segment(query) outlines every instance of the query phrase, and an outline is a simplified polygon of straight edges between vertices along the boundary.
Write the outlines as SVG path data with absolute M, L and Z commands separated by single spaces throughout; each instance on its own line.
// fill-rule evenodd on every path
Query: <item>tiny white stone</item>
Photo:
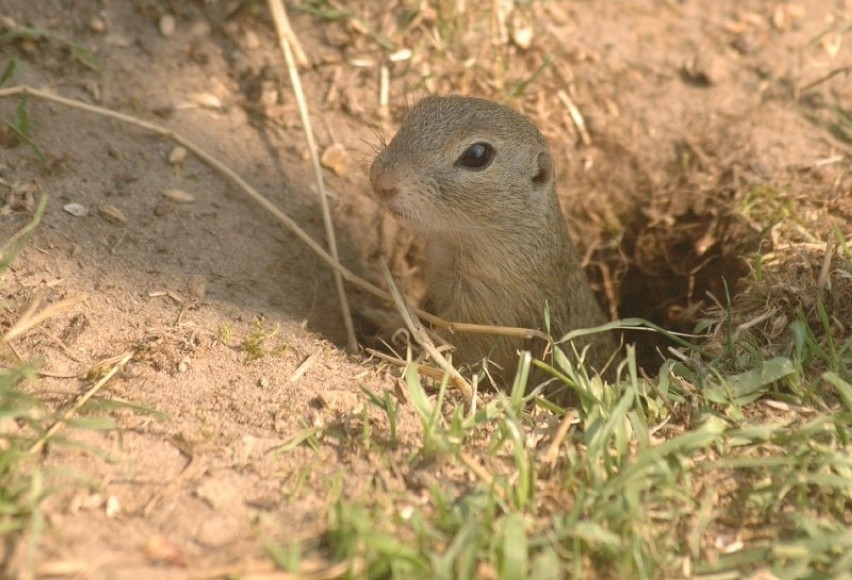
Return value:
M 121 511 L 120 503 L 117 497 L 113 496 L 109 496 L 106 503 L 105 512 L 106 516 L 111 519 L 118 515 Z
M 411 59 L 413 52 L 409 49 L 405 48 L 397 51 L 390 55 L 389 60 L 392 62 L 398 62 L 405 61 Z
M 164 37 L 169 38 L 173 35 L 176 29 L 176 20 L 174 16 L 170 14 L 165 14 L 160 18 L 159 25 L 159 29 L 161 33 Z
M 88 215 L 88 209 L 84 206 L 78 203 L 69 203 L 63 206 L 63 210 L 72 215 L 76 217 L 82 217 Z
M 170 154 L 168 159 L 170 164 L 177 164 L 182 163 L 185 159 L 187 155 L 187 151 L 184 147 L 178 146 L 173 149 Z
M 219 109 L 223 106 L 221 100 L 216 96 L 211 93 L 195 93 L 191 98 L 196 105 L 209 109 Z

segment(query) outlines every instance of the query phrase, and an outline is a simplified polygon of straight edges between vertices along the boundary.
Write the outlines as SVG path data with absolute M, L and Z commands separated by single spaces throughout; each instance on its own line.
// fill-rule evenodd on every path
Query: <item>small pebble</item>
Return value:
M 323 153 L 321 159 L 321 164 L 325 167 L 332 170 L 336 175 L 343 175 L 348 171 L 351 160 L 349 155 L 344 146 L 338 142 L 328 147 Z
M 111 519 L 117 516 L 121 512 L 121 508 L 120 503 L 117 497 L 113 496 L 109 496 L 106 503 L 105 510 L 105 515 Z
M 400 62 L 410 60 L 413 55 L 412 50 L 405 48 L 395 52 L 388 57 L 391 62 Z
M 194 103 L 204 108 L 213 109 L 219 109 L 222 107 L 222 103 L 220 99 L 211 93 L 195 93 L 191 98 Z
M 715 55 L 707 52 L 698 52 L 691 59 L 684 63 L 681 70 L 684 77 L 692 83 L 698 86 L 707 87 L 719 84 L 723 80 L 726 75 L 726 71 L 723 61 Z
M 105 32 L 106 28 L 106 23 L 104 19 L 98 16 L 94 16 L 89 22 L 89 26 L 92 31 L 97 33 L 101 33 Z
M 261 45 L 260 39 L 258 37 L 253 31 L 248 31 L 245 36 L 244 46 L 248 50 L 254 50 L 260 47 Z
M 88 209 L 84 206 L 78 203 L 69 203 L 63 206 L 63 210 L 72 215 L 76 217 L 82 217 L 88 215 Z
M 169 38 L 173 36 L 176 29 L 176 20 L 174 16 L 170 14 L 165 14 L 160 18 L 159 25 L 159 29 L 161 33 L 164 37 Z
M 512 39 L 516 45 L 523 49 L 527 49 L 531 46 L 533 37 L 533 31 L 531 27 L 523 27 L 525 28 L 514 29 L 512 32 Z
M 149 538 L 144 547 L 144 553 L 147 558 L 153 562 L 161 562 L 182 567 L 186 565 L 186 558 L 181 548 L 175 543 L 162 536 L 156 535 Z
M 178 146 L 173 149 L 170 154 L 168 159 L 170 164 L 174 164 L 173 165 L 182 163 L 185 159 L 187 155 L 187 151 L 184 147 Z
M 533 40 L 534 34 L 532 26 L 523 18 L 522 18 L 516 13 L 511 22 L 511 37 L 513 42 L 522 49 L 527 50 L 531 45 Z

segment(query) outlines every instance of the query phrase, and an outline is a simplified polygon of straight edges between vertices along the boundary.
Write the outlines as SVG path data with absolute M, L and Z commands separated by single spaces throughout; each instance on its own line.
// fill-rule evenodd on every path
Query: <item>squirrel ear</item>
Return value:
M 532 179 L 534 183 L 543 184 L 549 183 L 553 176 L 553 161 L 548 151 L 542 151 L 537 158 L 537 172 Z

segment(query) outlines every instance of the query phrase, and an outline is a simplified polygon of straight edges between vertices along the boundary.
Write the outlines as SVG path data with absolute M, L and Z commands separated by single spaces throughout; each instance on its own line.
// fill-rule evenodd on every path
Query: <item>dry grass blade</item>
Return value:
M 290 25 L 289 19 L 286 10 L 283 5 L 279 0 L 270 0 L 269 4 L 273 19 L 275 22 L 277 31 L 283 44 L 287 44 L 291 49 L 299 66 L 307 66 L 309 63 L 307 57 Z
M 836 76 L 842 74 L 849 75 L 852 71 L 852 66 L 843 66 L 835 69 L 802 87 L 798 91 L 799 95 L 806 93 Z
M 412 309 L 419 317 L 450 332 L 461 332 L 467 334 L 488 334 L 520 338 L 525 339 L 537 338 L 547 341 L 551 338 L 545 332 L 535 329 L 512 327 L 495 326 L 445 321 L 435 316 L 417 309 Z
M 441 370 L 424 364 L 407 361 L 398 357 L 389 355 L 371 348 L 366 348 L 365 352 L 371 356 L 388 363 L 401 368 L 411 365 L 416 366 L 418 373 L 436 381 L 440 381 L 445 373 Z
M 4 273 L 13 260 L 23 251 L 24 247 L 40 222 L 45 210 L 48 199 L 47 195 L 42 195 L 34 212 L 32 220 L 0 245 L 0 273 Z M 6 184 L 4 180 L 0 180 L 0 183 Z
M 506 499 L 505 491 L 495 484 L 494 477 L 471 455 L 464 451 L 459 451 L 459 457 L 465 465 L 478 479 L 484 483 L 502 500 Z
M 313 365 L 322 353 L 322 349 L 316 349 L 312 354 L 307 357 L 305 361 L 300 364 L 290 377 L 290 382 L 295 383 L 301 379 Z
M 409 331 L 414 339 L 436 362 L 445 372 L 449 374 L 453 382 L 469 403 L 473 399 L 473 389 L 466 379 L 447 360 L 434 345 L 419 320 L 413 315 L 396 285 L 386 264 L 382 262 L 382 270 L 394 300 L 394 304 L 398 312 L 402 316 Z
M 817 287 L 824 291 L 830 291 L 831 289 L 830 268 L 835 247 L 835 238 L 829 235 L 826 245 L 825 253 L 819 275 Z
M 44 446 L 51 437 L 63 427 L 70 417 L 74 414 L 102 388 L 132 357 L 132 353 L 128 352 L 121 356 L 111 369 L 87 391 L 68 409 L 63 413 L 61 417 L 50 426 L 41 438 L 40 438 L 30 447 L 29 452 L 33 454 L 38 453 Z
M 335 263 L 339 263 L 336 237 L 329 207 L 317 149 L 308 112 L 308 106 L 302 88 L 293 53 L 295 36 L 290 27 L 285 8 L 280 0 L 269 0 L 269 4 L 279 37 L 279 44 L 284 54 L 291 82 L 298 106 L 318 192 L 329 249 Z M 355 352 L 358 347 L 352 317 L 341 274 L 336 269 L 334 272 L 335 284 L 339 299 L 349 349 Z
M 577 415 L 573 410 L 566 413 L 559 425 L 553 438 L 542 457 L 542 463 L 549 468 L 554 468 L 559 458 L 561 445 L 565 440 L 572 425 L 579 422 Z
M 582 115 L 578 107 L 564 90 L 560 90 L 557 94 L 558 99 L 567 107 L 570 116 L 576 127 L 580 136 L 581 141 L 583 145 L 587 146 L 591 145 L 591 138 L 586 126 L 585 120 Z
M 36 299 L 19 318 L 16 322 L 3 336 L 0 342 L 7 343 L 27 332 L 29 330 L 44 321 L 72 307 L 86 299 L 86 295 L 72 297 L 48 306 L 40 312 L 36 313 L 35 312 L 40 304 L 40 299 Z

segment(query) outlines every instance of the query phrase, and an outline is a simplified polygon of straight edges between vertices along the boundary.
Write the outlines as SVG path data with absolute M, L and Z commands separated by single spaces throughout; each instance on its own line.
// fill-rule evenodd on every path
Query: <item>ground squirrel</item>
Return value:
M 480 324 L 545 329 L 545 308 L 549 309 L 552 336 L 558 338 L 573 329 L 599 325 L 605 322 L 570 240 L 555 190 L 553 161 L 546 141 L 529 119 L 511 109 L 488 100 L 461 96 L 433 96 L 422 99 L 408 112 L 398 132 L 372 163 L 369 178 L 376 194 L 391 212 L 409 222 L 426 243 L 424 270 L 427 289 L 426 309 L 447 320 Z M 456 361 L 475 362 L 487 357 L 504 369 L 500 381 L 512 383 L 520 349 L 530 349 L 539 357 L 543 350 L 530 342 L 487 335 L 457 334 L 450 339 L 457 346 Z M 614 338 L 598 333 L 577 346 L 590 345 L 588 360 L 598 370 L 615 350 Z

